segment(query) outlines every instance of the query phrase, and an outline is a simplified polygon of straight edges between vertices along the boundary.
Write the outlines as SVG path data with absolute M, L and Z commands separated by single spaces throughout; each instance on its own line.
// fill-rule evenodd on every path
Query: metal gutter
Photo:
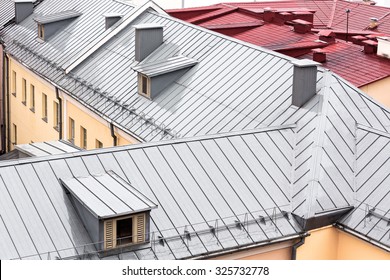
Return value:
M 63 121 L 62 110 L 62 100 L 59 96 L 59 90 L 57 86 L 55 89 L 56 93 L 56 97 L 58 101 L 59 105 L 59 114 L 58 118 L 59 118 L 58 122 L 59 140 L 62 140 L 63 138 L 63 132 L 62 125 Z
M 185 259 L 198 260 L 211 258 L 220 256 L 232 253 L 237 253 L 241 251 L 255 248 L 283 242 L 298 238 L 304 238 L 310 235 L 306 232 L 303 233 L 290 235 L 281 238 L 277 238 L 269 239 L 265 241 L 256 242 L 249 245 L 241 245 L 235 246 L 226 250 L 222 249 L 215 252 L 209 254 L 207 253 L 206 253 L 199 255 L 201 256 L 184 258 Z
M 337 223 L 337 224 L 334 225 L 336 228 L 340 230 L 350 234 L 356 237 L 373 245 L 380 248 L 381 249 L 387 251 L 385 252 L 390 252 L 390 247 L 388 247 L 377 241 L 372 239 L 353 230 L 352 230 L 345 226 Z

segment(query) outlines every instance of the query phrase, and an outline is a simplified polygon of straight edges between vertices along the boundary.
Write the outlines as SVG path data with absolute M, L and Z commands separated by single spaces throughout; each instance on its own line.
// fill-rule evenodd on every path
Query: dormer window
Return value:
M 38 38 L 39 38 L 43 40 L 44 40 L 44 26 L 42 24 L 38 24 Z
M 69 196 L 69 198 L 77 211 L 87 230 L 92 240 L 100 250 L 110 250 L 120 247 L 143 243 L 149 241 L 150 216 L 150 211 L 158 206 L 113 172 L 110 171 L 100 175 L 93 175 L 85 177 L 75 177 L 68 179 L 60 179 L 61 182 Z
M 138 90 L 139 94 L 140 94 L 148 98 L 150 98 L 150 78 L 145 75 L 141 74 L 139 74 L 138 77 L 139 81 L 138 82 L 139 88 Z
M 146 97 L 150 99 L 154 99 L 163 89 L 170 85 L 173 81 L 181 76 L 193 66 L 199 63 L 195 60 L 181 55 L 162 60 L 146 63 L 141 63 L 132 69 L 138 72 L 138 93 L 142 96 Z
M 54 34 L 58 31 L 62 29 L 68 24 L 81 15 L 81 13 L 71 10 L 60 12 L 58 13 L 38 16 L 33 19 L 37 22 L 38 36 L 41 40 L 46 40 L 50 38 Z

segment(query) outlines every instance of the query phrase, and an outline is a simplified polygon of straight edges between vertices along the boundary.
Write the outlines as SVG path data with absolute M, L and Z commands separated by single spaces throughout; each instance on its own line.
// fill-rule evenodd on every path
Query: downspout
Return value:
M 1 119 L 2 117 L 1 124 L 1 153 L 5 153 L 7 148 L 6 145 L 6 124 L 5 126 L 6 120 L 6 83 L 8 83 L 8 74 L 7 76 L 8 70 L 8 65 L 6 62 L 5 48 L 3 42 L 0 41 L 0 44 L 2 44 L 2 50 L 3 62 L 1 66 L 3 68 L 2 74 L 3 72 L 1 79 L 3 79 L 2 86 L 2 105 L 1 103 L 2 109 L 2 114 Z
M 6 110 L 4 110 L 4 118 L 6 118 L 6 122 L 7 122 L 5 130 L 7 131 L 7 135 L 3 135 L 4 139 L 5 138 L 9 140 L 4 142 L 7 142 L 6 152 L 11 150 L 10 127 L 10 103 L 9 98 L 10 100 L 9 91 L 9 59 L 7 55 L 6 57 L 4 50 L 3 50 L 5 57 L 5 58 L 4 62 L 6 66 L 5 73 L 5 83 L 6 104 L 3 106 L 6 106 Z
M 56 92 L 56 97 L 58 101 L 59 111 L 59 129 L 59 140 L 61 140 L 63 139 L 62 120 L 62 100 L 59 96 L 59 90 L 56 86 L 55 90 Z
M 293 245 L 292 250 L 291 260 L 296 260 L 297 250 L 297 249 L 305 243 L 305 237 L 301 237 L 301 240 L 300 241 Z
M 113 137 L 113 146 L 117 146 L 117 136 L 116 136 L 114 131 L 114 127 L 113 123 L 110 123 L 111 136 Z

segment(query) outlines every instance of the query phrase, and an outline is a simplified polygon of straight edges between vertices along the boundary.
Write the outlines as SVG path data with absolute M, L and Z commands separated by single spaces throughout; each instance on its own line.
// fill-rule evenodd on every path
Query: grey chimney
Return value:
M 293 84 L 292 101 L 292 105 L 300 107 L 310 100 L 316 94 L 317 74 L 317 66 L 321 64 L 308 59 L 304 59 L 302 60 L 296 60 L 291 62 L 294 66 L 293 75 Z
M 105 21 L 105 28 L 106 30 L 112 26 L 116 23 L 121 19 L 123 15 L 118 13 L 106 13 L 105 15 L 104 13 Z
M 35 0 L 14 0 L 15 8 L 15 20 L 17 24 L 18 24 L 28 17 L 29 16 L 33 14 Z
M 163 26 L 156 24 L 143 24 L 134 26 L 135 30 L 135 60 L 139 62 L 141 61 L 149 55 L 160 46 L 163 42 Z

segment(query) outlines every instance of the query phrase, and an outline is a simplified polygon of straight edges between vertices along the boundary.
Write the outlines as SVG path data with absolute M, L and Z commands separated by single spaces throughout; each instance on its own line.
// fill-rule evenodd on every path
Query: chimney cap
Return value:
M 321 48 L 316 48 L 311 50 L 313 51 L 311 52 L 316 53 L 327 53 L 327 51 Z
M 310 25 L 311 27 L 312 23 L 313 22 L 309 22 L 301 19 L 294 19 L 296 20 L 291 21 L 295 24 Z
M 36 0 L 12 0 L 16 3 L 32 3 L 36 2 Z
M 123 14 L 122 13 L 110 12 L 108 13 L 103 14 L 104 17 L 110 18 L 123 17 Z
M 378 42 L 371 40 L 366 40 L 362 42 L 365 46 L 366 45 L 377 46 L 378 44 Z
M 290 62 L 295 66 L 302 68 L 308 67 L 312 67 L 321 65 L 321 64 L 312 60 L 306 59 L 300 59 L 302 60 L 297 59 Z
M 147 23 L 143 24 L 140 24 L 132 26 L 136 29 L 142 30 L 143 29 L 150 29 L 163 28 L 164 26 L 160 24 L 152 23 Z
M 332 30 L 328 30 L 324 29 L 326 30 L 320 30 L 318 34 L 320 36 L 328 37 L 332 37 L 336 35 L 335 34 Z

